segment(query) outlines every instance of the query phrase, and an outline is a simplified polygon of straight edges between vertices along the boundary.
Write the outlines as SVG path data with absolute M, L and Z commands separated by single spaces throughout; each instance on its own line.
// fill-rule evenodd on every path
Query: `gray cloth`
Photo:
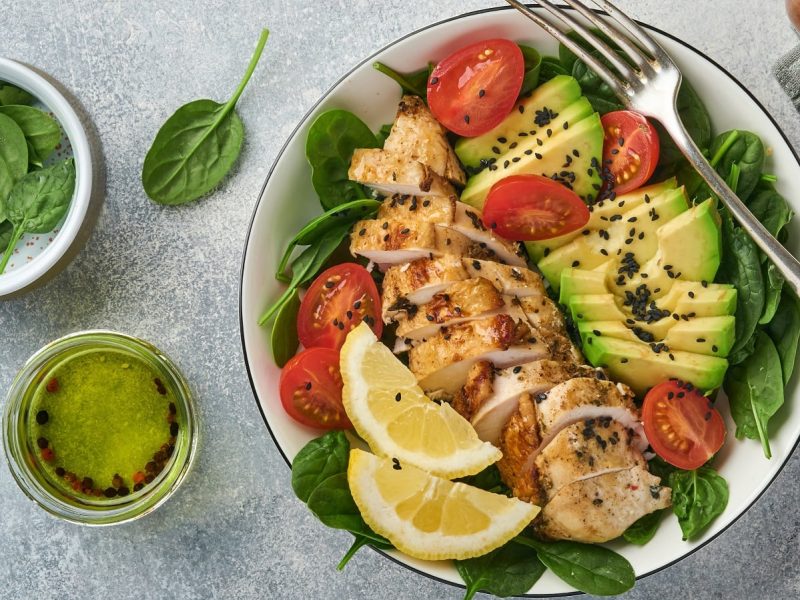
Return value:
M 773 74 L 791 99 L 795 107 L 800 111 L 800 44 L 779 59 L 773 67 Z

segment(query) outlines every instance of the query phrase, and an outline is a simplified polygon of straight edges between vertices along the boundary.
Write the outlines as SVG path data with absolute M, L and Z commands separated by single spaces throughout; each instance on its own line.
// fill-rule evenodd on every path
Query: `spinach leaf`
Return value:
M 761 183 L 755 190 L 747 202 L 748 208 L 776 239 L 781 232 L 791 220 L 794 214 L 783 196 L 776 191 L 771 183 Z M 766 255 L 762 258 L 766 261 Z
M 297 316 L 300 305 L 299 292 L 295 288 L 292 294 L 277 312 L 271 333 L 271 346 L 274 360 L 277 366 L 282 368 L 295 354 L 299 345 L 297 329 Z
M 677 516 L 683 535 L 683 540 L 688 540 L 696 536 L 704 530 L 716 517 L 722 513 L 727 505 L 729 494 L 727 482 L 710 467 L 704 466 L 692 471 L 676 470 L 670 475 L 669 484 L 672 489 L 673 512 Z
M 11 84 L 3 82 L 0 82 L 0 105 L 29 105 L 34 102 L 35 98 L 30 93 Z
M 764 265 L 764 279 L 766 283 L 766 295 L 763 313 L 758 323 L 763 325 L 769 323 L 773 318 L 776 312 L 781 298 L 781 294 L 785 280 L 784 278 L 773 263 L 769 262 Z
M 224 105 L 208 99 L 195 100 L 181 107 L 165 122 L 158 132 L 145 158 L 142 173 L 143 187 L 148 196 L 157 203 L 169 205 L 181 204 L 200 198 L 217 186 L 231 169 L 240 153 L 244 137 L 244 127 L 235 110 L 235 106 L 255 69 L 267 40 L 269 32 L 264 29 L 244 76 L 232 97 Z
M 539 72 L 539 84 L 543 83 L 559 75 L 570 75 L 571 71 L 567 71 L 559 62 L 555 57 L 543 56 Z
M 502 480 L 499 469 L 494 464 L 487 467 L 479 473 L 459 479 L 458 481 L 477 488 L 494 493 L 504 495 L 511 497 L 512 493 Z
M 0 250 L 5 250 L 9 243 L 12 237 L 13 233 L 13 227 L 11 223 L 7 221 L 2 221 L 4 222 L 0 222 Z
M 630 543 L 637 545 L 645 545 L 653 538 L 657 531 L 664 513 L 666 509 L 662 510 L 658 510 L 643 516 L 631 525 L 623 534 L 623 538 Z
M 312 182 L 323 207 L 328 210 L 347 202 L 368 197 L 367 191 L 359 184 L 348 179 L 348 171 L 354 150 L 358 148 L 374 148 L 379 147 L 376 137 L 369 128 L 356 116 L 348 111 L 335 109 L 324 112 L 317 117 L 309 129 L 306 145 L 306 157 L 312 168 Z
M 712 133 L 710 116 L 702 101 L 688 80 L 684 77 L 681 84 L 676 101 L 676 108 L 687 131 L 701 151 L 706 152 L 711 144 Z M 676 173 L 681 168 L 687 168 L 694 173 L 694 168 L 687 162 L 664 128 L 659 123 L 654 122 L 659 135 L 660 147 L 658 170 L 659 174 L 665 177 Z M 705 182 L 697 175 L 703 183 Z
M 313 219 L 302 228 L 290 241 L 277 269 L 276 278 L 280 279 L 285 276 L 285 271 L 294 249 L 298 245 L 302 246 L 313 245 L 324 234 L 345 222 L 351 224 L 361 219 L 368 218 L 376 212 L 381 203 L 376 200 L 365 199 L 352 201 L 334 208 Z
M 737 303 L 735 318 L 736 339 L 728 358 L 731 364 L 742 362 L 747 356 L 748 343 L 763 312 L 765 300 L 765 293 L 759 251 L 750 237 L 744 230 L 733 225 L 732 217 L 725 211 L 721 211 L 722 219 L 722 244 L 723 250 L 721 263 L 717 276 L 718 281 L 734 285 L 737 290 Z
M 333 475 L 346 472 L 349 459 L 350 444 L 344 432 L 337 430 L 333 430 L 318 438 L 313 439 L 304 446 L 295 457 L 292 464 L 292 487 L 295 493 L 303 502 L 307 502 L 315 488 L 323 481 Z
M 606 82 L 581 60 L 578 60 L 573 64 L 572 75 L 579 83 L 584 95 L 591 104 L 594 109 L 601 114 L 624 109 L 624 105 L 617 97 L 615 93 Z M 606 65 L 607 61 L 598 55 L 597 58 Z
M 714 140 L 709 151 L 710 163 L 723 179 L 727 180 L 731 172 L 732 165 L 736 164 L 739 170 L 737 181 L 736 192 L 742 201 L 746 201 L 760 180 L 765 154 L 763 144 L 758 136 L 748 131 L 740 130 L 731 130 L 718 135 Z
M 518 45 L 523 55 L 525 66 L 525 72 L 520 92 L 520 96 L 531 93 L 537 87 L 539 79 L 539 75 L 542 59 L 538 51 L 531 47 L 520 44 Z
M 774 343 L 781 362 L 783 379 L 783 384 L 788 384 L 794 369 L 796 353 L 800 339 L 800 307 L 798 301 L 790 291 L 784 290 L 780 302 L 774 316 L 765 329 Z
M 377 147 L 383 147 L 387 138 L 389 137 L 393 124 L 389 123 L 381 126 L 381 127 L 376 135 Z
M 41 167 L 45 161 L 55 149 L 61 139 L 61 130 L 56 120 L 49 115 L 42 111 L 28 106 L 20 105 L 0 106 L 0 113 L 9 117 L 17 124 L 24 134 L 28 151 L 28 162 L 34 166 Z
M 4 114 L 0 114 L 0 157 L 0 223 L 7 218 L 5 203 L 15 183 L 28 172 L 28 152 L 24 134 L 14 120 Z
M 766 457 L 771 459 L 771 451 L 768 436 L 768 422 L 784 403 L 784 393 L 780 358 L 773 342 L 765 332 L 757 330 L 755 334 L 755 345 L 753 353 L 741 364 L 730 368 L 725 378 L 724 387 L 729 399 L 732 417 L 737 426 L 736 435 L 737 439 L 747 438 L 760 440 Z
M 629 562 L 619 554 L 605 547 L 568 541 L 546 542 L 518 535 L 514 541 L 536 549 L 539 560 L 557 576 L 570 585 L 585 593 L 604 596 L 620 594 L 631 589 L 635 583 L 635 573 Z
M 7 218 L 13 226 L 13 231 L 0 264 L 0 274 L 2 274 L 18 241 L 24 233 L 46 233 L 56 227 L 67 211 L 73 195 L 75 183 L 75 168 L 73 159 L 69 159 L 50 167 L 29 173 L 15 184 L 5 204 Z
M 349 548 L 344 556 L 337 565 L 337 570 L 343 570 L 352 557 L 364 546 L 370 545 L 376 548 L 387 550 L 394 547 L 389 543 L 380 542 L 363 535 L 354 532 L 354 542 Z
M 404 74 L 397 71 L 380 62 L 374 62 L 373 68 L 391 78 L 401 86 L 402 94 L 409 94 L 418 96 L 425 100 L 427 99 L 427 82 L 434 67 L 434 63 L 429 63 L 427 67 L 414 73 Z
M 455 561 L 455 567 L 466 585 L 464 600 L 470 600 L 477 592 L 482 591 L 499 597 L 522 596 L 539 580 L 546 568 L 537 557 L 536 553 L 526 546 L 512 541 L 486 555 L 469 559 Z

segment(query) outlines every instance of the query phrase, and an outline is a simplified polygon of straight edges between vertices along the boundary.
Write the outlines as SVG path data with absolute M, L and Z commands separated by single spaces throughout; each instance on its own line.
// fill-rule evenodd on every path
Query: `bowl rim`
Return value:
M 15 60 L 0 57 L 0 80 L 23 87 L 53 112 L 60 125 L 64 130 L 71 145 L 76 166 L 76 184 L 68 213 L 59 233 L 55 236 L 52 243 L 38 256 L 24 267 L 0 276 L 0 298 L 27 288 L 44 276 L 57 265 L 70 249 L 80 231 L 88 211 L 92 195 L 94 168 L 88 135 L 76 111 L 64 95 L 44 77 L 29 67 Z
M 384 45 L 349 69 L 323 92 L 318 99 L 299 120 L 277 153 L 267 174 L 252 212 L 244 244 L 240 274 L 239 305 L 239 323 L 243 357 L 254 400 L 264 423 L 275 446 L 287 465 L 291 468 L 291 461 L 281 447 L 268 421 L 259 397 L 247 352 L 243 307 L 245 269 L 253 226 L 267 186 L 280 160 L 291 142 L 309 118 L 337 87 L 353 73 L 385 51 L 403 41 L 435 27 L 467 17 L 501 11 L 516 10 L 510 6 L 496 6 L 462 13 L 426 25 L 401 36 Z M 772 124 L 785 143 L 794 159 L 800 168 L 800 156 L 784 131 L 772 115 L 752 92 L 724 67 L 701 50 L 672 34 L 648 23 L 634 19 L 643 28 L 664 36 L 688 49 L 715 67 L 742 90 Z M 745 508 L 717 532 L 688 550 L 678 558 L 645 573 L 636 575 L 637 581 L 658 573 L 682 561 L 720 537 L 755 505 L 783 471 L 789 460 L 800 445 L 800 438 L 798 438 L 773 476 Z M 380 549 L 370 546 L 373 551 L 415 573 L 449 586 L 465 590 L 465 585 L 444 579 L 408 564 Z M 580 590 L 569 592 L 542 594 L 525 594 L 519 597 L 532 598 L 569 597 L 586 595 Z M 598 9 L 589 9 L 598 15 L 609 16 L 605 11 Z M 533 10 L 542 10 L 540 6 L 528 4 Z M 572 6 L 561 6 L 562 9 L 575 10 Z

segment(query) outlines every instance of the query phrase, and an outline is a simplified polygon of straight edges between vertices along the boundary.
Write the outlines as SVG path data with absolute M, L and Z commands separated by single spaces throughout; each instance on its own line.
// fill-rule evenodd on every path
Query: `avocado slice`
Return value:
M 557 115 L 554 119 L 554 130 L 563 128 L 563 116 L 559 114 L 581 97 L 581 90 L 579 84 L 573 77 L 566 75 L 559 75 L 537 87 L 529 96 L 519 100 L 514 110 L 499 124 L 491 130 L 479 136 L 471 138 L 461 138 L 456 142 L 455 151 L 458 157 L 465 166 L 476 168 L 484 165 L 488 159 L 495 158 L 509 150 L 510 146 L 536 134 L 540 128 L 535 122 L 537 114 Z M 591 108 L 587 115 L 592 113 Z
M 563 270 L 570 267 L 594 268 L 612 258 L 618 257 L 634 260 L 637 267 L 655 255 L 661 243 L 660 231 L 667 220 L 672 219 L 688 210 L 688 201 L 683 187 L 668 190 L 647 202 L 642 203 L 625 212 L 619 210 L 608 216 L 602 215 L 599 222 L 605 226 L 580 236 L 552 252 L 538 263 L 539 268 L 555 289 L 559 289 Z M 614 281 L 619 277 L 620 268 L 626 264 L 616 258 L 608 276 Z
M 594 365 L 606 367 L 612 379 L 628 384 L 639 397 L 643 396 L 652 387 L 670 378 L 676 378 L 689 383 L 702 390 L 711 390 L 721 386 L 728 364 L 727 360 L 719 357 L 671 349 L 655 352 L 649 344 L 639 341 L 623 340 L 605 336 L 597 336 L 592 332 L 581 334 L 584 354 Z
M 568 306 L 575 322 L 588 321 L 607 321 L 611 320 L 624 321 L 628 317 L 619 307 L 617 298 L 611 293 L 603 294 L 575 295 L 570 297 Z
M 589 202 L 600 188 L 600 175 L 591 166 L 602 154 L 603 132 L 599 114 L 594 113 L 576 122 L 568 121 L 568 128 L 557 132 L 553 129 L 551 137 L 530 136 L 516 146 L 500 156 L 494 164 L 469 178 L 461 196 L 461 201 L 481 209 L 492 186 L 497 182 L 509 176 L 524 174 L 540 174 L 566 184 L 579 196 Z M 584 102 L 577 102 L 578 108 L 583 111 Z
M 649 185 L 627 193 L 616 196 L 614 200 L 606 199 L 589 206 L 590 218 L 584 229 L 562 236 L 537 242 L 527 242 L 526 247 L 531 260 L 537 262 L 556 249 L 562 247 L 582 234 L 583 230 L 590 230 L 590 236 L 600 229 L 604 229 L 609 218 L 620 211 L 624 214 L 644 203 L 648 202 L 667 191 L 677 187 L 677 182 L 674 177 L 658 183 Z
M 561 274 L 561 280 L 559 302 L 568 307 L 570 298 L 574 295 L 599 294 L 604 294 L 609 292 L 606 285 L 605 271 L 580 269 L 570 267 L 563 270 Z

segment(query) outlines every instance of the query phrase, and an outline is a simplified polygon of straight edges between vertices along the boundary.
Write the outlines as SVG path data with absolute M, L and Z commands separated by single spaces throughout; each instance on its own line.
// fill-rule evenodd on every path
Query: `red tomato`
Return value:
M 667 462 L 682 469 L 691 470 L 700 467 L 722 447 L 726 434 L 726 430 L 721 414 L 712 406 L 711 401 L 691 386 L 675 380 L 670 380 L 653 387 L 645 397 L 642 414 L 645 433 L 654 451 Z
M 603 164 L 609 168 L 610 174 L 605 170 L 604 190 L 613 189 L 618 195 L 633 190 L 644 184 L 652 175 L 658 162 L 660 149 L 658 135 L 655 129 L 644 116 L 632 111 L 622 110 L 608 113 L 602 116 L 601 120 L 604 131 Z
M 352 427 L 342 404 L 342 389 L 343 385 L 339 369 L 339 351 L 327 348 L 313 348 L 302 351 L 292 358 L 282 370 L 280 380 L 280 395 L 282 404 L 287 413 L 298 422 L 311 427 L 325 429 L 347 429 Z
M 343 263 L 330 268 L 319 275 L 309 288 L 301 303 L 297 319 L 298 335 L 300 342 L 307 348 L 314 347 L 341 348 L 349 331 L 364 321 L 371 327 L 376 336 L 380 338 L 383 326 L 381 318 L 381 301 L 377 288 L 369 272 L 363 267 L 355 263 Z
M 590 215 L 588 208 L 578 195 L 563 185 L 549 178 L 538 175 L 518 175 L 504 178 L 496 183 L 491 189 L 484 205 L 482 218 L 485 225 L 505 239 L 529 241 L 548 239 L 566 234 L 581 228 L 588 222 Z
M 434 68 L 428 81 L 427 96 L 429 107 L 438 121 L 451 131 L 465 137 L 474 137 L 489 131 L 503 120 L 513 108 L 522 86 L 525 69 L 523 54 L 515 42 L 504 39 L 491 39 L 472 44 L 454 53 L 443 60 Z

